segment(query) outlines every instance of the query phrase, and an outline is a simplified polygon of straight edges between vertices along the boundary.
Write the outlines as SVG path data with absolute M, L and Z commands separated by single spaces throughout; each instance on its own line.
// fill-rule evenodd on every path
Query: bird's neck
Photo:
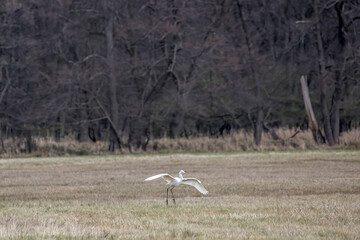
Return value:
M 183 179 L 182 173 L 180 171 L 179 173 L 179 178 L 182 179 Z

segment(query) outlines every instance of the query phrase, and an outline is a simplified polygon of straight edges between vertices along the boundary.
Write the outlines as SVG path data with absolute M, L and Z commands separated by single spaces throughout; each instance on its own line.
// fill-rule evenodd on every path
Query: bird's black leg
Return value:
M 170 186 L 168 189 L 167 187 L 167 192 L 166 205 L 168 205 L 168 193 Z
M 174 204 L 176 204 L 175 198 L 172 190 L 175 188 L 173 186 L 170 190 L 172 194 Z

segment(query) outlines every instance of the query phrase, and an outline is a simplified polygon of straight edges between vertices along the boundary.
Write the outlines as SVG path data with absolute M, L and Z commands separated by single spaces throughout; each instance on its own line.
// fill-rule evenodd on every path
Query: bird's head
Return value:
M 182 174 L 186 172 L 184 170 L 180 170 L 179 174 L 179 178 L 182 179 L 183 179 L 183 178 Z

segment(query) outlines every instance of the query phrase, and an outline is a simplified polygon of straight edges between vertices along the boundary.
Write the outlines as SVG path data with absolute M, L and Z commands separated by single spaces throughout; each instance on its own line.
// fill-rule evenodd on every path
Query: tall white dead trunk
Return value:
M 304 75 L 300 78 L 302 93 L 305 107 L 309 120 L 309 126 L 312 132 L 315 142 L 319 144 L 322 142 L 322 138 L 320 130 L 319 132 L 317 121 L 314 112 L 312 108 L 307 81 L 305 76 Z

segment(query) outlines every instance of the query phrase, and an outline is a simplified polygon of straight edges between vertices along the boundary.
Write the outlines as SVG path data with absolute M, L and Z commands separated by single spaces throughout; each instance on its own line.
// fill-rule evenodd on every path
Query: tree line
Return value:
M 360 120 L 360 40 L 360 9 L 358 0 L 281 0 L 277 1 L 257 0 L 91 0 L 1 0 L 0 5 L 0 139 L 24 137 L 30 141 L 33 136 L 50 136 L 59 141 L 66 136 L 74 136 L 80 141 L 109 141 L 109 150 L 126 147 L 133 149 L 146 149 L 147 143 L 153 139 L 165 136 L 173 138 L 204 135 L 217 136 L 241 129 L 253 132 L 254 143 L 261 144 L 262 133 L 280 127 L 307 128 L 309 124 L 301 92 L 300 76 L 306 76 L 313 107 L 323 133 L 323 141 L 330 145 L 338 144 L 340 132 L 359 126 Z

